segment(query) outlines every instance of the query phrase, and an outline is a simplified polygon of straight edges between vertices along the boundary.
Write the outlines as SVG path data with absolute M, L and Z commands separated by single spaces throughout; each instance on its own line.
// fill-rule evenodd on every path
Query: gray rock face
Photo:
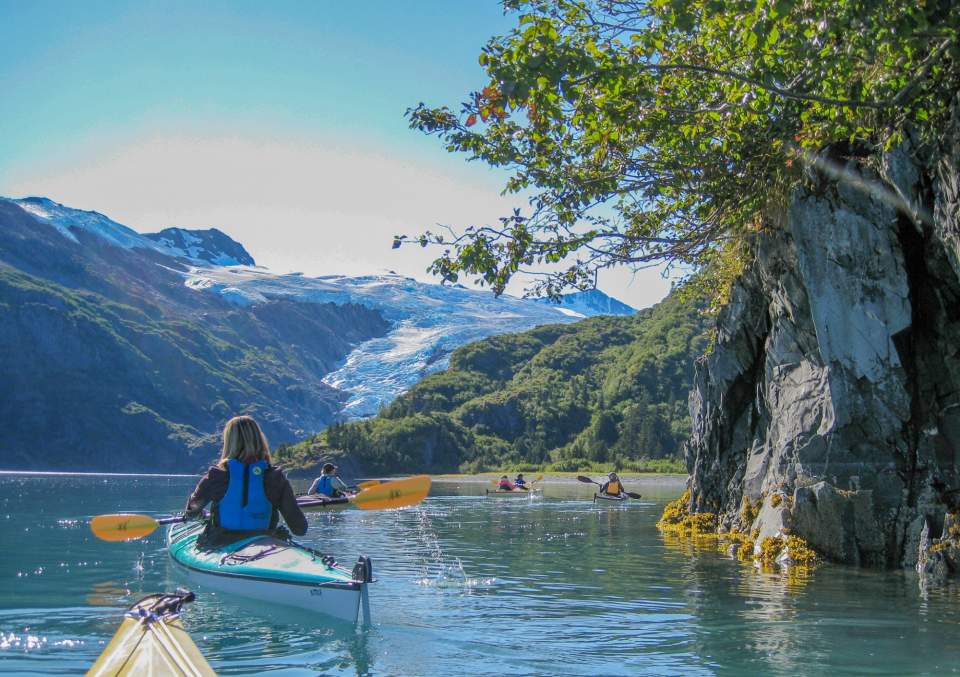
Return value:
M 955 510 L 960 497 L 960 479 L 956 455 L 960 439 L 960 117 L 956 115 L 940 146 L 916 151 L 907 145 L 885 156 L 875 172 L 859 161 L 823 159 L 830 171 L 818 173 L 792 196 L 783 221 L 760 235 L 757 258 L 735 286 L 729 306 L 720 314 L 715 350 L 699 362 L 690 401 L 693 429 L 687 452 L 693 510 L 718 512 L 723 525 L 771 532 L 784 517 L 762 512 L 753 525 L 739 524 L 738 510 L 744 495 L 754 502 L 779 490 L 793 496 L 792 530 L 829 558 L 859 565 L 916 566 L 921 532 L 928 523 L 931 537 L 941 534 L 946 510 Z

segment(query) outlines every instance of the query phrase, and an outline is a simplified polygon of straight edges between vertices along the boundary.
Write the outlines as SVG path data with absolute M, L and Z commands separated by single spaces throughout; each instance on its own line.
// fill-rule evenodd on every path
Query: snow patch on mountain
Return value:
M 43 197 L 28 197 L 21 199 L 2 198 L 19 206 L 38 220 L 52 226 L 65 237 L 75 242 L 79 242 L 72 229 L 83 231 L 97 236 L 116 246 L 127 249 L 138 248 L 153 249 L 163 251 L 162 247 L 129 228 L 112 220 L 99 212 L 82 210 L 71 208 Z
M 636 309 L 596 289 L 561 295 L 559 303 L 550 299 L 536 299 L 537 303 L 550 304 L 562 312 L 566 312 L 574 316 L 582 318 L 600 315 L 611 315 L 620 316 L 631 315 L 637 312 Z
M 356 303 L 379 310 L 395 326 L 386 336 L 365 342 L 353 350 L 342 365 L 323 380 L 330 385 L 351 394 L 343 412 L 350 418 L 370 416 L 427 375 L 448 366 L 450 353 L 459 346 L 496 334 L 522 331 L 542 324 L 571 322 L 598 313 L 583 303 L 576 310 L 508 296 L 496 297 L 488 291 L 424 283 L 395 274 L 356 277 L 334 276 L 310 277 L 300 274 L 274 275 L 260 268 L 236 267 L 192 268 L 185 281 L 189 287 L 219 294 L 232 302 L 243 305 L 279 298 L 320 303 Z
M 237 242 L 218 229 L 194 230 L 172 227 L 156 233 L 147 233 L 145 237 L 160 244 L 173 254 L 196 261 L 202 261 L 221 266 L 256 265 L 254 260 L 241 244 Z

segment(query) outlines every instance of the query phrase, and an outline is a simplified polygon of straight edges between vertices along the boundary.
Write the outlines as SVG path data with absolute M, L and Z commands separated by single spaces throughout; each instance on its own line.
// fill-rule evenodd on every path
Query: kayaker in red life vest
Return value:
M 497 489 L 499 491 L 511 491 L 515 488 L 514 484 L 510 482 L 507 475 L 503 475 L 500 479 Z
M 307 520 L 297 504 L 293 489 L 281 469 L 273 467 L 267 441 L 255 420 L 249 416 L 237 416 L 227 422 L 224 429 L 221 458 L 217 465 L 210 467 L 187 501 L 186 511 L 188 515 L 198 515 L 207 504 L 211 503 L 211 517 L 206 534 L 207 538 L 216 539 L 234 532 L 247 533 L 277 530 L 280 514 L 290 531 L 297 535 L 306 534 Z
M 326 497 L 333 498 L 349 494 L 349 488 L 336 474 L 337 467 L 331 463 L 327 463 L 322 467 L 321 476 L 315 479 L 307 492 L 308 495 L 318 494 Z
M 619 477 L 614 471 L 608 474 L 608 481 L 602 484 L 600 489 L 600 493 L 612 496 L 616 496 L 619 497 L 623 495 L 623 488 Z

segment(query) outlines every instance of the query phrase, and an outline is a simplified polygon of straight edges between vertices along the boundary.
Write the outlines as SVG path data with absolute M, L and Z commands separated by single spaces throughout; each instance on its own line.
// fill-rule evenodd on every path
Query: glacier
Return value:
M 427 283 L 393 273 L 355 277 L 343 276 L 310 277 L 298 273 L 282 275 L 273 274 L 263 268 L 210 266 L 192 268 L 185 282 L 191 288 L 221 295 L 231 302 L 246 305 L 281 298 L 316 303 L 359 304 L 379 310 L 394 326 L 386 336 L 362 343 L 349 354 L 343 364 L 324 379 L 327 384 L 350 394 L 342 412 L 347 419 L 371 416 L 427 375 L 448 366 L 450 353 L 459 346 L 496 334 L 518 332 L 543 324 L 573 322 L 599 313 L 596 308 L 611 308 L 610 304 L 575 304 L 571 308 L 505 295 L 496 298 L 490 291 Z M 635 311 L 620 303 L 619 315 Z
M 348 394 L 341 415 L 346 419 L 369 417 L 425 376 L 448 366 L 450 353 L 461 345 L 497 334 L 523 331 L 543 324 L 572 322 L 596 315 L 627 315 L 636 310 L 596 290 L 565 295 L 559 304 L 505 295 L 496 298 L 489 290 L 428 283 L 393 273 L 359 276 L 308 276 L 300 273 L 278 274 L 256 264 L 242 246 L 217 229 L 197 230 L 170 227 L 156 234 L 142 234 L 97 212 L 74 209 L 40 196 L 20 199 L 0 198 L 17 204 L 39 220 L 56 228 L 60 234 L 80 245 L 76 232 L 91 234 L 124 249 L 147 249 L 175 259 L 168 268 L 183 276 L 185 286 L 198 293 L 215 294 L 230 304 L 244 307 L 280 298 L 305 303 L 359 304 L 376 310 L 392 325 L 387 335 L 360 343 L 337 368 L 324 378 L 324 383 Z

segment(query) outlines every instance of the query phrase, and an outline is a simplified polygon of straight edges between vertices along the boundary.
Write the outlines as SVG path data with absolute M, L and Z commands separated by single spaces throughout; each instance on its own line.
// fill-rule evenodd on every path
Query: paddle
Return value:
M 396 481 L 388 482 L 366 489 L 350 498 L 350 502 L 360 509 L 369 510 L 394 509 L 410 506 L 420 502 L 427 496 L 431 483 L 430 476 L 423 475 Z M 95 516 L 90 523 L 91 531 L 102 540 L 114 542 L 138 539 L 149 535 L 160 526 L 187 521 L 187 516 L 177 516 L 158 519 L 143 514 L 107 514 Z
M 584 476 L 577 476 L 577 480 L 581 482 L 589 483 L 599 485 L 597 486 L 602 486 L 602 484 Z M 633 499 L 640 499 L 642 496 L 639 494 L 631 492 L 623 491 L 623 493 Z
M 105 541 L 116 542 L 138 539 L 147 536 L 162 525 L 185 522 L 188 518 L 184 516 L 177 516 L 159 519 L 140 514 L 107 514 L 95 516 L 90 523 L 90 527 L 95 536 Z
M 356 488 L 360 490 L 373 487 L 378 486 L 384 483 L 384 480 L 368 480 L 356 484 Z
M 371 510 L 391 509 L 411 506 L 421 502 L 429 493 L 431 478 L 427 475 L 421 475 L 399 480 L 385 482 L 372 487 L 363 489 L 357 494 L 349 498 L 350 502 L 360 509 Z

